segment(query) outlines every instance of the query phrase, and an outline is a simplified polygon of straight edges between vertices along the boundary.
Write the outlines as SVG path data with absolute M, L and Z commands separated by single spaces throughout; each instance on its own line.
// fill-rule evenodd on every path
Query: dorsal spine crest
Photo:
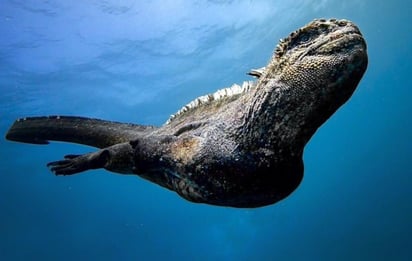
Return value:
M 231 97 L 247 92 L 256 85 L 256 81 L 244 81 L 241 86 L 237 84 L 233 84 L 231 87 L 225 88 L 219 90 L 214 93 L 201 96 L 190 102 L 184 106 L 178 111 L 174 114 L 170 116 L 170 118 L 166 121 L 166 125 L 172 122 L 175 118 L 191 111 L 197 108 L 202 105 L 207 104 L 211 102 L 222 100 L 222 99 Z

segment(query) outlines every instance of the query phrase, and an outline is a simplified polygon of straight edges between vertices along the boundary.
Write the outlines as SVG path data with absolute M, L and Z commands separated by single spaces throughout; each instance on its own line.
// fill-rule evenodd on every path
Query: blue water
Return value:
M 412 172 L 411 168 L 412 154 L 412 79 L 412 4 L 404 0 L 384 1 L 361 0 L 229 1 L 134 1 L 130 0 L 64 1 L 0 0 L 0 132 L 2 136 L 17 117 L 40 115 L 78 115 L 119 121 L 160 125 L 173 113 L 193 98 L 249 79 L 245 74 L 249 69 L 265 65 L 279 39 L 317 17 L 334 17 L 350 19 L 359 25 L 368 43 L 369 67 L 353 97 L 317 132 L 305 149 L 305 176 L 301 185 L 291 196 L 275 205 L 257 209 L 234 209 L 190 203 L 174 194 L 135 176 L 114 175 L 101 169 L 67 177 L 55 177 L 44 165 L 67 154 L 94 151 L 90 147 L 61 143 L 39 146 L 15 143 L 0 138 L 0 260 L 412 260 Z

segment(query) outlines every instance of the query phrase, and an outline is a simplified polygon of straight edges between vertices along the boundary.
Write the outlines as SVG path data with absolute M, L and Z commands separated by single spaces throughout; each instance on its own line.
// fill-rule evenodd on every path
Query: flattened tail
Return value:
M 16 120 L 9 130 L 6 135 L 6 139 L 19 142 L 35 144 L 48 144 L 50 140 L 57 141 L 62 141 L 87 145 L 99 148 L 102 148 L 135 139 L 142 135 L 155 129 L 155 127 L 115 122 L 89 118 L 82 117 L 62 116 L 48 116 L 44 117 L 35 117 L 23 118 Z

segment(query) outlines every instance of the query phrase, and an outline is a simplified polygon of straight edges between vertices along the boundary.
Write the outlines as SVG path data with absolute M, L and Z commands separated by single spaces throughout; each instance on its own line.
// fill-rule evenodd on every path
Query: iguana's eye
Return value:
M 314 35 L 312 33 L 308 32 L 302 32 L 292 37 L 290 45 L 292 47 L 298 46 L 304 44 L 305 44 L 310 41 L 313 37 Z
M 295 33 L 290 35 L 290 47 L 294 47 L 296 46 L 303 45 L 311 41 L 319 35 L 319 32 L 316 30 L 308 29 L 306 30 L 298 31 Z
M 299 43 L 305 43 L 309 41 L 311 37 L 309 36 L 311 35 L 305 34 L 304 34 L 300 36 L 299 39 Z

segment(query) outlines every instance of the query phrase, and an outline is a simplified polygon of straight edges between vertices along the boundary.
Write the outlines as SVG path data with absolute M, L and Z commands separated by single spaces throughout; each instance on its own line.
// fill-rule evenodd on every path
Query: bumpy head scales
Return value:
M 277 74 L 282 73 L 285 68 L 289 69 L 291 64 L 298 64 L 304 57 L 313 56 L 326 56 L 330 55 L 342 57 L 346 57 L 352 55 L 354 51 L 359 51 L 363 50 L 366 55 L 366 44 L 357 26 L 348 20 L 327 19 L 318 19 L 293 32 L 287 37 L 281 40 L 276 48 L 273 56 L 268 66 L 267 74 Z M 330 57 L 325 57 L 325 59 L 330 60 Z M 317 63 L 321 63 L 319 60 Z
M 338 38 L 348 34 L 356 34 L 361 35 L 358 27 L 348 20 L 327 19 L 316 19 L 303 27 L 298 29 L 290 34 L 287 38 L 281 39 L 278 45 L 275 50 L 275 57 L 279 59 L 281 57 L 286 54 L 287 51 L 293 49 L 293 48 L 306 49 L 310 46 L 310 44 L 316 41 L 318 45 L 322 42 L 330 41 L 331 38 Z M 313 50 L 313 47 L 309 48 Z
M 327 87 L 332 84 L 336 84 L 348 90 L 347 94 L 351 94 L 367 67 L 367 61 L 366 44 L 364 39 L 357 26 L 353 23 L 347 20 L 325 19 L 317 19 L 290 34 L 287 38 L 283 39 L 277 47 L 271 60 L 266 68 L 264 75 L 260 78 L 262 84 L 266 84 L 268 80 L 275 78 L 288 86 L 300 89 L 305 88 L 311 89 L 316 88 L 324 88 L 324 92 L 337 91 Z M 350 78 L 354 78 L 353 82 Z

